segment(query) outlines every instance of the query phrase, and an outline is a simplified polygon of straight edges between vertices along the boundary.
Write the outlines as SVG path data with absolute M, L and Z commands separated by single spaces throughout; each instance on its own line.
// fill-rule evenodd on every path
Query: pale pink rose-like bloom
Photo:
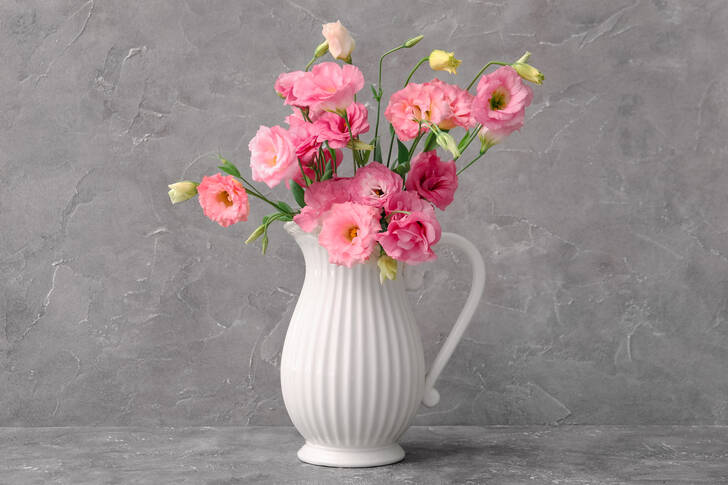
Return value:
M 261 126 L 249 144 L 249 149 L 251 153 L 251 166 L 253 180 L 263 182 L 271 188 L 277 185 L 282 181 L 286 181 L 292 178 L 299 169 L 296 157 L 296 149 L 288 132 L 280 126 L 267 127 Z
M 350 131 L 343 117 L 337 113 L 331 112 L 325 112 L 317 119 L 315 123 L 318 133 L 318 142 L 328 141 L 331 148 L 344 148 L 350 140 Z M 351 135 L 354 137 L 369 131 L 368 115 L 366 107 L 360 103 L 352 103 L 346 110 L 347 116 L 351 130 Z
M 438 125 L 452 115 L 450 105 L 442 89 L 432 85 L 427 85 L 411 83 L 393 94 L 385 111 L 385 116 L 394 128 L 398 138 L 403 141 L 411 140 L 416 137 L 420 128 L 418 121 L 429 121 Z M 425 132 L 429 129 L 426 125 L 422 124 L 421 131 Z
M 407 214 L 395 212 L 387 216 L 390 220 L 386 231 L 377 234 L 377 240 L 389 256 L 397 260 L 410 264 L 415 264 L 436 259 L 436 255 L 432 248 L 441 238 L 441 227 L 435 215 L 434 208 L 429 204 L 420 200 L 414 193 L 404 192 L 396 197 L 394 201 L 389 204 L 390 210 L 406 210 Z M 392 209 L 393 204 L 398 209 Z
M 330 209 L 333 204 L 346 202 L 350 200 L 349 184 L 351 183 L 351 178 L 339 178 L 337 179 L 331 179 L 311 184 L 304 192 L 304 200 L 306 204 L 301 210 L 300 213 L 294 216 L 294 221 L 306 232 L 312 232 L 318 227 L 321 221 L 321 217 Z
M 294 72 L 282 73 L 280 74 L 275 82 L 274 87 L 275 91 L 285 100 L 285 104 L 293 106 L 300 106 L 297 101 L 293 93 L 293 87 L 296 81 L 307 74 L 303 71 L 292 71 Z
M 421 153 L 413 159 L 406 181 L 406 189 L 417 193 L 443 211 L 454 200 L 454 194 L 458 187 L 458 180 L 455 161 L 445 162 L 438 157 L 436 150 Z
M 377 207 L 383 207 L 392 195 L 403 190 L 403 180 L 400 176 L 379 162 L 372 162 L 358 170 L 352 180 L 351 186 L 352 200 L 361 204 Z
M 446 83 L 438 79 L 434 79 L 423 86 L 431 86 L 437 89 L 441 90 L 450 108 L 451 113 L 449 117 L 438 123 L 438 127 L 444 130 L 449 130 L 457 126 L 468 129 L 475 125 L 471 115 L 471 110 L 474 96 L 456 85 Z
M 334 203 L 323 217 L 322 227 L 318 239 L 320 244 L 328 251 L 330 263 L 342 265 L 349 267 L 367 260 L 372 253 L 376 245 L 376 237 L 381 228 L 379 218 L 379 210 L 374 207 L 350 202 Z
M 334 62 L 324 62 L 314 66 L 312 70 L 304 75 L 294 83 L 293 92 L 296 102 L 309 107 L 314 111 L 321 110 L 329 111 L 344 110 L 353 102 L 354 96 L 364 85 L 364 76 L 357 67 L 348 64 L 341 66 Z
M 327 23 L 322 25 L 322 34 L 328 43 L 328 47 L 329 51 L 334 58 L 344 60 L 349 59 L 355 47 L 355 42 L 354 40 L 346 28 L 338 20 L 335 22 Z
M 225 176 L 219 173 L 212 176 L 205 176 L 197 188 L 199 202 L 206 216 L 223 227 L 227 227 L 238 222 L 247 220 L 249 211 L 249 203 L 247 194 L 241 182 L 229 175 Z
M 525 116 L 525 109 L 532 101 L 532 90 L 524 84 L 523 80 L 514 68 L 510 66 L 503 66 L 492 73 L 484 76 L 479 81 L 475 98 L 472 107 L 473 116 L 476 121 L 493 132 L 505 136 L 522 127 Z

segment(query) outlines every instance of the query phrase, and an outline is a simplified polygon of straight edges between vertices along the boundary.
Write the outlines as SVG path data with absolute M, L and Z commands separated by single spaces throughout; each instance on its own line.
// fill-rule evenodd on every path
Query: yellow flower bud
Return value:
M 174 204 L 187 200 L 193 197 L 197 194 L 197 186 L 200 184 L 189 181 L 183 181 L 168 185 L 169 189 L 168 195 L 171 201 Z
M 541 85 L 544 79 L 543 73 L 533 66 L 527 63 L 531 53 L 527 51 L 523 56 L 511 65 L 524 80 L 532 82 L 536 84 Z
M 434 70 L 446 71 L 452 74 L 456 74 L 456 70 L 462 61 L 455 58 L 454 56 L 454 52 L 446 52 L 438 49 L 432 51 L 429 57 L 429 61 L 430 67 Z
M 396 279 L 398 269 L 396 260 L 387 255 L 383 255 L 378 259 L 377 264 L 380 270 L 380 284 L 384 283 L 385 279 L 394 280 Z

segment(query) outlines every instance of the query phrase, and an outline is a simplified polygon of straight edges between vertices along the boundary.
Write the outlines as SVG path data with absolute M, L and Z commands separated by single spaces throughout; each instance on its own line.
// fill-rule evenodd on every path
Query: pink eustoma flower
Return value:
M 249 203 L 247 194 L 241 182 L 230 176 L 224 176 L 219 173 L 212 176 L 205 176 L 197 188 L 199 202 L 206 216 L 223 227 L 227 227 L 238 222 L 247 220 L 249 209 Z
M 450 108 L 450 116 L 438 123 L 438 127 L 444 130 L 449 130 L 458 126 L 468 129 L 472 127 L 474 124 L 471 114 L 471 110 L 474 96 L 456 85 L 448 84 L 438 79 L 434 79 L 423 86 L 431 86 L 436 89 L 439 89 L 443 94 Z
M 411 167 L 406 180 L 406 189 L 417 193 L 423 198 L 431 202 L 443 211 L 454 199 L 454 194 L 458 187 L 458 180 L 455 161 L 445 162 L 438 157 L 437 152 L 434 150 L 421 153 L 413 159 Z
M 282 181 L 290 180 L 299 169 L 296 158 L 296 149 L 288 132 L 280 126 L 267 127 L 261 126 L 253 139 L 249 142 L 249 149 L 251 153 L 251 162 L 252 176 L 254 180 L 264 182 L 271 188 L 277 185 Z
M 449 103 L 442 89 L 435 86 L 412 83 L 393 94 L 385 111 L 385 116 L 394 128 L 398 138 L 403 141 L 413 140 L 420 130 L 425 133 L 429 128 L 421 121 L 428 121 L 438 125 L 452 115 Z
M 318 227 L 321 221 L 321 217 L 330 209 L 333 204 L 350 201 L 350 196 L 349 185 L 351 182 L 351 178 L 339 178 L 313 183 L 305 190 L 304 195 L 305 206 L 301 209 L 300 213 L 294 216 L 294 221 L 306 232 L 312 232 Z
M 349 126 L 347 126 L 346 121 L 342 116 L 337 113 L 331 112 L 324 112 L 315 122 L 316 127 L 318 134 L 318 142 L 328 141 L 329 145 L 333 148 L 344 148 L 350 140 L 351 136 L 356 137 L 361 134 L 368 132 L 370 128 L 367 117 L 368 115 L 366 107 L 360 103 L 352 103 L 346 110 Z
M 371 162 L 357 171 L 352 181 L 351 187 L 352 195 L 352 200 L 358 203 L 378 207 L 384 206 L 389 198 L 396 193 L 402 191 L 403 187 L 403 180 L 398 174 L 392 171 L 382 164 L 378 162 Z
M 354 95 L 364 86 L 364 76 L 357 67 L 348 64 L 341 66 L 334 62 L 324 62 L 314 66 L 312 70 L 296 81 L 293 86 L 293 94 L 298 102 L 315 110 L 334 111 L 345 110 L 354 101 Z
M 274 85 L 274 89 L 284 100 L 285 104 L 293 106 L 303 106 L 298 103 L 293 93 L 293 87 L 296 81 L 298 80 L 306 74 L 304 71 L 292 71 L 294 72 L 283 73 L 279 75 Z
M 429 206 L 430 210 L 432 207 L 430 203 L 420 197 L 416 192 L 407 191 L 403 191 L 395 194 L 389 198 L 384 206 L 385 212 L 389 217 L 401 217 L 402 213 L 415 211 L 427 211 Z
M 475 120 L 494 133 L 498 133 L 502 136 L 506 136 L 516 130 L 520 129 L 524 123 L 525 109 L 532 101 L 532 90 L 525 85 L 517 71 L 510 66 L 503 66 L 492 73 L 484 76 L 479 81 L 475 98 L 472 107 L 472 113 Z
M 380 232 L 377 236 L 377 240 L 389 256 L 397 260 L 410 264 L 415 264 L 436 259 L 436 255 L 432 248 L 441 238 L 441 228 L 432 206 L 422 201 L 413 193 L 404 192 L 396 197 L 388 205 L 391 210 L 407 211 L 407 213 L 397 212 L 392 212 L 387 216 L 390 220 L 386 232 Z M 393 206 L 402 208 L 392 209 Z
M 342 265 L 350 267 L 358 263 L 362 263 L 370 257 L 376 245 L 376 233 L 381 229 L 379 219 L 379 210 L 374 207 L 348 202 L 333 204 L 323 218 L 322 228 L 318 239 L 320 244 L 328 251 L 330 263 Z

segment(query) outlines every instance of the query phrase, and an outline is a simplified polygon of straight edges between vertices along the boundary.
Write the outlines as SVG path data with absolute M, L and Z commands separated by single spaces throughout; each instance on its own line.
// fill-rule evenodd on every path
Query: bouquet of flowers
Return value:
M 250 195 L 270 205 L 275 209 L 249 237 L 246 244 L 261 238 L 263 254 L 268 246 L 268 227 L 275 221 L 295 221 L 303 231 L 318 234 L 318 242 L 327 250 L 330 262 L 348 267 L 376 258 L 382 280 L 396 278 L 398 262 L 416 264 L 436 258 L 433 250 L 442 232 L 434 209 L 445 210 L 453 200 L 459 176 L 493 146 L 521 127 L 533 93 L 523 80 L 542 84 L 543 74 L 528 63 L 529 52 L 513 63 L 491 61 L 484 65 L 465 89 L 436 79 L 422 84 L 411 82 L 414 73 L 427 62 L 432 70 L 455 73 L 461 62 L 452 53 L 436 49 L 416 63 L 399 90 L 391 95 L 383 115 L 389 125 L 389 138 L 380 132 L 380 112 L 384 94 L 381 87 L 383 57 L 415 46 L 424 36 L 416 36 L 380 56 L 377 84 L 370 85 L 374 103 L 368 106 L 357 99 L 365 83 L 362 72 L 351 62 L 355 41 L 339 21 L 323 25 L 324 42 L 319 45 L 304 70 L 282 73 L 275 82 L 275 91 L 293 111 L 285 120 L 288 128 L 261 126 L 249 144 L 252 180 L 273 188 L 285 182 L 300 209 L 293 209 L 287 202 L 271 200 L 233 164 L 220 156 L 220 172 L 199 182 L 183 181 L 170 185 L 169 197 L 174 204 L 197 196 L 205 215 L 225 228 L 248 218 Z M 479 152 L 468 162 L 461 165 L 459 160 L 476 139 Z M 368 142 L 361 140 L 370 130 L 369 109 L 376 103 L 373 135 Z M 351 151 L 352 169 L 344 176 L 343 149 Z M 438 146 L 451 155 L 452 160 L 443 160 L 437 155 Z M 329 52 L 335 60 L 316 63 Z M 458 142 L 452 135 L 457 128 L 463 131 Z M 501 66 L 489 74 L 484 74 L 491 65 Z

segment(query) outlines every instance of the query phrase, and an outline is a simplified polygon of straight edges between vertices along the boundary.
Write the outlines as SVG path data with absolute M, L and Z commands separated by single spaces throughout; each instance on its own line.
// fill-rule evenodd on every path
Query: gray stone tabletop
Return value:
M 408 455 L 403 462 L 389 466 L 367 469 L 337 469 L 306 465 L 296 459 L 295 452 L 302 443 L 301 437 L 291 427 L 221 427 L 147 428 L 91 427 L 47 428 L 0 428 L 0 484 L 26 484 L 219 484 L 284 483 L 315 484 L 416 484 L 549 483 L 570 484 L 675 483 L 728 483 L 728 427 L 708 426 L 659 426 L 463 427 L 412 427 L 401 441 Z

